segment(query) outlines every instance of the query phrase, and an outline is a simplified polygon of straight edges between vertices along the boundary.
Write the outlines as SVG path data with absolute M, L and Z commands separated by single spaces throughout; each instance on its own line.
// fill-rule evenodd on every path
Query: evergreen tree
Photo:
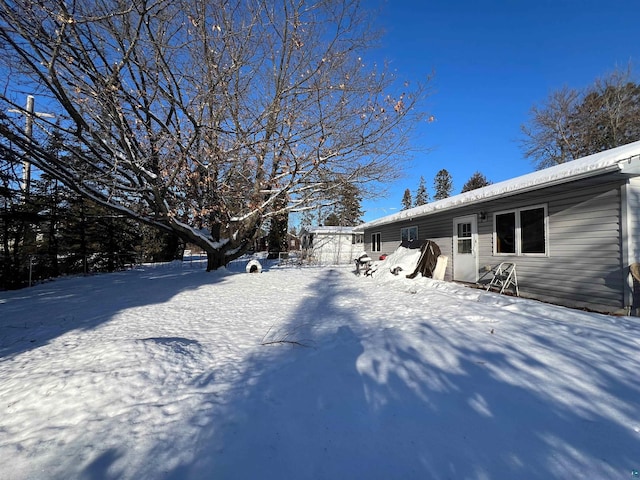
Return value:
M 345 182 L 338 186 L 335 203 L 330 213 L 324 218 L 324 225 L 343 226 L 354 226 L 358 225 L 362 222 L 361 218 L 364 214 L 361 208 L 362 197 L 357 186 L 351 183 Z
M 172 232 L 168 232 L 149 225 L 140 224 L 139 228 L 140 236 L 140 241 L 134 248 L 138 261 L 151 262 L 168 262 L 179 258 L 184 249 L 184 245 L 178 236 Z
M 426 204 L 429 200 L 429 196 L 427 190 L 425 180 L 421 175 L 419 185 L 416 191 L 414 206 L 418 206 Z
M 324 222 L 324 226 L 339 226 L 340 224 L 340 219 L 338 215 L 334 212 L 332 212 L 325 218 Z
M 434 189 L 435 191 L 434 200 L 441 200 L 450 196 L 453 189 L 452 177 L 446 169 L 441 169 L 436 175 L 434 181 Z
M 278 258 L 280 252 L 284 252 L 288 251 L 287 233 L 288 229 L 289 215 L 286 206 L 289 200 L 285 197 L 279 197 L 274 203 L 274 208 L 277 212 L 271 218 L 269 223 L 268 242 L 268 258 Z
M 478 171 L 476 171 L 464 185 L 461 192 L 462 193 L 487 186 L 493 182 L 488 181 L 484 175 Z
M 314 210 L 308 209 L 303 211 L 301 216 L 300 223 L 300 228 L 308 229 L 314 225 L 318 225 L 319 221 L 317 214 Z
M 411 192 L 409 188 L 405 189 L 404 194 L 402 200 L 402 210 L 406 210 L 412 208 L 413 204 L 413 202 Z
M 18 288 L 22 286 L 25 272 L 24 266 L 26 257 L 23 252 L 24 226 L 24 206 L 22 200 L 22 193 L 19 186 L 20 182 L 20 163 L 18 153 L 8 148 L 5 155 L 0 155 L 0 238 L 2 246 L 0 253 L 0 289 Z
M 362 197 L 357 186 L 351 183 L 344 183 L 340 190 L 340 200 L 335 211 L 340 221 L 340 226 L 356 226 L 363 222 L 361 219 L 364 213 L 361 207 Z

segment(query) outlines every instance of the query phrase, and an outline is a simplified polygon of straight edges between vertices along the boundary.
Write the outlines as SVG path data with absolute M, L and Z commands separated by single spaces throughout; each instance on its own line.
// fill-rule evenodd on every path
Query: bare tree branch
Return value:
M 301 0 L 252 1 L 242 0 L 77 0 L 71 3 L 64 0 L 0 0 L 0 42 L 4 63 L 16 73 L 0 97 L 1 112 L 18 103 L 16 85 L 29 85 L 57 116 L 57 123 L 38 120 L 39 127 L 62 138 L 64 154 L 55 159 L 45 147 L 24 137 L 19 118 L 0 117 L 0 136 L 15 148 L 28 153 L 34 165 L 70 186 L 73 190 L 108 207 L 148 223 L 177 233 L 185 240 L 197 244 L 208 253 L 210 270 L 225 264 L 249 247 L 263 222 L 276 215 L 329 202 L 335 185 L 348 181 L 370 192 L 397 173 L 408 149 L 409 132 L 423 117 L 419 107 L 427 95 L 428 78 L 424 83 L 398 85 L 386 66 L 370 61 L 369 47 L 380 38 L 356 0 L 327 0 L 312 3 Z

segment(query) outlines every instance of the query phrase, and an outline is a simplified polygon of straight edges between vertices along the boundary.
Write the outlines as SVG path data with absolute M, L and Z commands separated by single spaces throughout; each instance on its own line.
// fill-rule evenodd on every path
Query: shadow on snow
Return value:
M 514 384 L 497 374 L 519 375 L 511 354 L 523 364 L 536 366 L 539 360 L 513 346 L 496 352 L 454 327 L 442 331 L 425 322 L 420 325 L 418 339 L 392 328 L 375 335 L 362 335 L 356 303 L 346 301 L 357 297 L 357 292 L 337 285 L 335 271 L 327 271 L 314 287 L 315 295 L 292 316 L 287 328 L 314 344 L 314 348 L 292 348 L 286 345 L 267 347 L 255 356 L 235 394 L 221 404 L 215 399 L 202 399 L 213 406 L 194 415 L 192 422 L 202 426 L 198 437 L 192 439 L 192 457 L 164 473 L 151 470 L 134 473 L 136 478 L 196 479 L 225 478 L 321 479 L 330 478 L 528 479 L 571 478 L 575 475 L 593 478 L 622 478 L 639 465 L 640 438 L 604 412 L 578 410 L 543 391 L 535 384 Z M 602 389 L 614 393 L 622 404 L 609 406 L 638 419 L 638 388 L 631 382 L 621 382 L 607 368 L 595 369 Z M 109 459 L 117 459 L 117 452 L 111 452 L 85 470 L 86 478 L 108 478 Z M 149 465 L 172 449 L 170 441 L 158 443 L 148 456 Z
M 356 303 L 357 292 L 337 288 L 336 272 L 328 271 L 314 287 L 315 296 L 294 314 L 288 326 L 303 338 L 311 339 L 316 348 L 289 348 L 283 345 L 256 359 L 247 371 L 246 385 L 223 408 L 192 420 L 204 424 L 200 437 L 194 440 L 194 460 L 175 467 L 165 478 L 285 478 L 308 479 L 337 478 L 420 478 L 443 479 L 453 478 L 530 479 L 568 478 L 574 474 L 600 479 L 625 474 L 637 467 L 640 439 L 603 412 L 586 412 L 555 401 L 535 384 L 525 386 L 512 384 L 494 374 L 502 369 L 517 375 L 517 368 L 507 354 L 489 351 L 478 341 L 451 342 L 449 335 L 426 323 L 421 325 L 419 338 L 408 338 L 399 330 L 384 330 L 376 339 L 361 336 Z M 633 403 L 639 392 L 633 383 L 622 384 L 605 369 L 598 369 L 599 387 Z M 523 363 L 534 364 L 539 361 L 523 350 L 514 352 Z
M 204 285 L 223 281 L 226 274 L 218 272 L 204 272 L 201 265 L 177 267 L 172 265 L 144 266 L 132 271 L 96 275 L 89 277 L 75 277 L 63 278 L 28 289 L 0 292 L 0 359 L 4 359 L 39 347 L 68 332 L 78 329 L 92 329 L 106 322 L 119 312 L 130 308 L 162 303 L 183 291 L 199 288 Z M 96 303 L 96 297 L 102 300 Z M 132 276 L 139 277 L 132 281 Z

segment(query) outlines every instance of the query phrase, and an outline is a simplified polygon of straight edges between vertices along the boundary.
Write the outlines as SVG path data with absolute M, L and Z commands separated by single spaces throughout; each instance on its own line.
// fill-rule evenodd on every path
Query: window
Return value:
M 494 254 L 501 255 L 527 255 L 532 254 L 545 255 L 547 251 L 547 207 L 544 205 L 513 210 L 506 212 L 502 212 L 494 214 Z
M 363 243 L 363 234 L 352 234 L 352 244 L 359 244 Z
M 515 254 L 516 252 L 515 240 L 516 224 L 515 220 L 516 216 L 515 212 L 495 214 L 495 252 L 499 254 Z
M 401 229 L 401 240 L 402 242 L 409 241 L 414 241 L 418 239 L 418 228 L 417 226 L 414 226 L 410 227 L 406 227 Z
M 457 223 L 457 253 L 462 254 L 472 254 L 472 223 Z
M 379 233 L 375 233 L 371 235 L 371 251 L 374 252 L 380 252 L 381 250 L 381 234 Z

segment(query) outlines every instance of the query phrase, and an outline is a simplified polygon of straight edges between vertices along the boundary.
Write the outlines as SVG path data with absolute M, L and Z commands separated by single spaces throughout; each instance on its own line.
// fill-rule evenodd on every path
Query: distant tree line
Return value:
M 414 195 L 409 188 L 405 189 L 402 201 L 402 210 L 404 210 L 429 203 L 429 195 L 426 186 L 425 178 L 421 175 L 419 184 Z M 453 189 L 453 180 L 451 174 L 445 169 L 440 169 L 437 173 L 434 179 L 434 201 L 442 200 L 451 196 Z M 480 188 L 492 184 L 482 173 L 476 171 L 463 186 L 461 193 Z
M 101 271 L 113 272 L 143 261 L 170 261 L 181 255 L 184 246 L 178 237 L 136 221 L 126 216 L 117 214 L 90 200 L 78 195 L 59 181 L 45 174 L 40 175 L 33 179 L 28 196 L 18 185 L 21 172 L 16 163 L 0 157 L 0 289 L 16 289 L 46 279 L 62 275 L 95 273 Z

